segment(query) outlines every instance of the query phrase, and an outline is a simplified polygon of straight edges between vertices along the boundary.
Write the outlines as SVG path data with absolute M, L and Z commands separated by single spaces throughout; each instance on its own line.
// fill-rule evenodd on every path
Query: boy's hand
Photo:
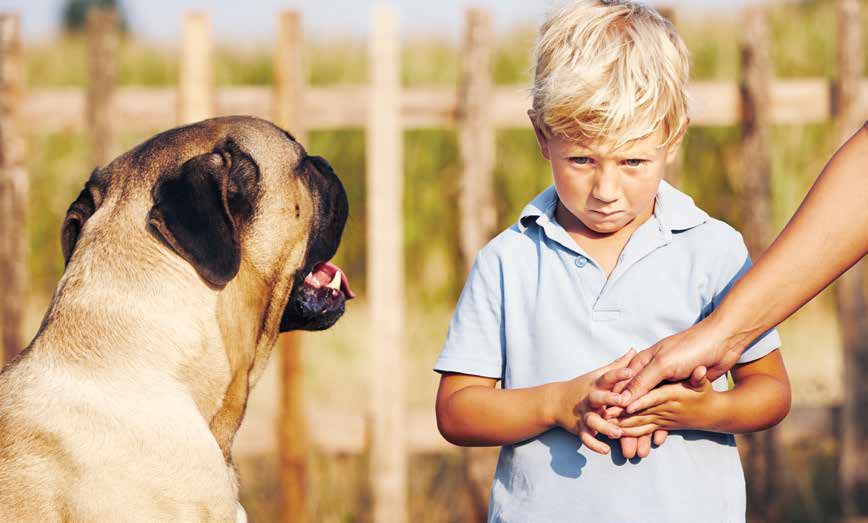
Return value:
M 664 385 L 653 390 L 631 404 L 625 413 L 618 420 L 618 424 L 623 430 L 623 434 L 635 436 L 644 435 L 662 429 L 670 430 L 679 429 L 701 429 L 711 425 L 710 414 L 715 411 L 714 402 L 719 396 L 713 389 L 710 381 L 704 376 L 701 380 L 685 381 Z
M 601 454 L 607 454 L 610 446 L 594 438 L 599 432 L 611 438 L 620 438 L 623 430 L 612 422 L 604 419 L 606 406 L 620 404 L 621 396 L 611 390 L 616 384 L 630 378 L 633 373 L 626 367 L 636 352 L 632 349 L 612 363 L 569 381 L 556 383 L 553 392 L 553 423 L 579 436 L 583 444 Z

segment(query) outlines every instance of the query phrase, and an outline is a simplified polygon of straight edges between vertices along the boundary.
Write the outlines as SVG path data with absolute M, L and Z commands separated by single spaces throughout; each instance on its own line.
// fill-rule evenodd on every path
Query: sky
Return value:
M 178 41 L 183 13 L 189 9 L 205 9 L 211 13 L 214 38 L 220 41 L 270 42 L 275 34 L 275 14 L 282 10 L 293 9 L 302 13 L 306 36 L 364 36 L 368 29 L 371 9 L 376 4 L 390 4 L 397 9 L 403 35 L 437 35 L 457 39 L 461 31 L 465 10 L 471 6 L 484 8 L 493 14 L 498 31 L 519 26 L 536 26 L 550 8 L 563 0 L 394 0 L 385 2 L 369 0 L 122 0 L 133 33 L 148 40 L 170 44 Z M 0 11 L 13 11 L 21 13 L 25 39 L 33 40 L 47 39 L 57 32 L 63 0 L 0 0 Z M 693 13 L 706 11 L 725 12 L 751 0 L 666 0 L 664 4 Z

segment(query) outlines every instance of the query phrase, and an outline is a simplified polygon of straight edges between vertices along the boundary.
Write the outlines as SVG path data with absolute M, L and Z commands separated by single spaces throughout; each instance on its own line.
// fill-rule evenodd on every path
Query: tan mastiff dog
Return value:
M 328 328 L 340 317 L 352 292 L 336 266 L 328 262 L 337 249 L 349 210 L 344 189 L 325 159 L 309 155 L 289 134 L 266 121 L 244 116 L 209 120 L 161 133 L 94 172 L 69 210 L 62 228 L 62 251 L 68 263 L 34 341 L 0 373 L 0 522 L 226 522 L 246 519 L 238 501 L 238 477 L 231 455 L 232 440 L 241 422 L 250 389 L 260 377 L 279 332 L 296 329 L 315 330 Z

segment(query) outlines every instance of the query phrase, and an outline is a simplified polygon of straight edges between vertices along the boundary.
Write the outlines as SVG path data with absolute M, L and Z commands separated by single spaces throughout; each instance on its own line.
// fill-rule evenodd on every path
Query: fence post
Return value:
M 493 176 L 495 161 L 495 133 L 491 107 L 493 95 L 491 75 L 491 59 L 494 43 L 493 25 L 490 14 L 480 9 L 469 9 L 466 14 L 466 26 L 463 40 L 462 63 L 458 102 L 458 131 L 463 173 L 460 185 L 460 254 L 465 275 L 469 272 L 477 253 L 491 237 L 495 230 L 497 220 L 493 189 Z M 487 515 L 490 486 L 498 454 L 498 447 L 462 448 L 462 471 L 467 489 L 470 510 L 468 522 L 484 522 Z
M 20 18 L 17 14 L 3 13 L 0 17 L 0 276 L 0 332 L 2 336 L 2 348 L 0 352 L 0 367 L 14 358 L 22 349 L 24 316 L 27 297 L 25 290 L 27 276 L 26 263 L 27 231 L 26 222 L 28 199 L 28 179 L 24 164 L 25 144 L 20 128 L 20 113 L 24 75 L 22 51 Z
M 88 10 L 87 18 L 88 60 L 88 73 L 89 81 L 87 86 L 86 107 L 86 119 L 90 134 L 92 149 L 91 163 L 96 166 L 102 166 L 111 160 L 114 147 L 114 107 L 116 87 L 116 72 L 117 68 L 116 53 L 118 45 L 117 22 L 117 14 L 113 9 L 95 7 Z
M 309 519 L 307 503 L 309 484 L 308 456 L 310 450 L 308 428 L 305 412 L 303 360 L 303 336 L 299 331 L 281 334 L 279 352 L 281 373 L 280 388 L 280 409 L 278 433 L 280 508 L 280 520 L 285 523 L 306 523 Z M 273 119 L 277 125 L 291 132 L 298 141 L 305 144 L 305 132 L 300 114 L 303 97 L 304 76 L 303 59 L 303 33 L 300 13 L 293 11 L 280 12 L 274 63 Z
M 370 315 L 370 345 L 373 355 L 372 382 L 372 444 L 370 457 L 373 498 L 373 522 L 378 523 L 398 523 L 406 520 L 406 456 L 403 349 L 404 301 L 403 290 L 404 282 L 402 205 L 403 177 L 402 126 L 400 118 L 400 52 L 396 11 L 391 7 L 379 5 L 374 8 L 370 47 L 370 80 L 366 145 L 366 165 L 368 212 L 367 238 L 368 284 Z
M 191 123 L 211 117 L 214 113 L 213 73 L 212 68 L 212 46 L 210 21 L 208 13 L 204 11 L 190 11 L 185 14 L 183 33 L 183 41 L 179 63 L 178 124 L 184 124 Z
M 842 326 L 844 355 L 844 387 L 839 456 L 839 474 L 843 512 L 846 522 L 868 517 L 868 471 L 864 470 L 868 458 L 868 389 L 863 382 L 868 374 L 868 322 L 863 282 L 865 267 L 862 261 L 839 278 L 835 289 L 840 322 Z M 837 46 L 838 76 L 833 103 L 835 130 L 838 141 L 842 143 L 864 124 L 864 114 L 858 113 L 861 106 L 859 97 L 863 66 L 863 53 L 861 45 L 860 0 L 837 0 Z
M 467 14 L 463 48 L 462 76 L 459 91 L 458 121 L 460 150 L 463 172 L 460 195 L 461 233 L 460 250 L 465 270 L 469 271 L 476 254 L 490 238 L 496 226 L 496 212 L 493 193 L 493 175 L 495 156 L 495 133 L 491 115 L 492 91 L 490 66 L 493 43 L 492 19 L 484 10 L 470 9 Z
M 773 236 L 771 206 L 771 191 L 770 178 L 771 170 L 770 137 L 771 115 L 770 109 L 772 72 L 767 10 L 764 6 L 754 6 L 746 9 L 743 23 L 744 39 L 741 49 L 741 80 L 740 85 L 742 121 L 743 182 L 742 193 L 745 241 L 751 256 L 755 259 L 767 248 Z M 748 493 L 748 509 L 768 521 L 776 521 L 779 510 L 779 490 L 777 469 L 779 460 L 776 429 L 771 429 L 746 435 L 745 440 L 749 443 L 747 465 Z

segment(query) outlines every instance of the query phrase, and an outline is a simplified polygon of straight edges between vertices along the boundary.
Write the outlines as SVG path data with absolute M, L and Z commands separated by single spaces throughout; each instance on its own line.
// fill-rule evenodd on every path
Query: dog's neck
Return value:
M 156 386 L 165 388 L 166 378 L 176 382 L 179 390 L 187 391 L 203 419 L 207 422 L 227 462 L 231 462 L 231 445 L 245 411 L 249 391 L 264 366 L 276 338 L 281 304 L 270 305 L 268 292 L 244 293 L 244 286 L 261 284 L 238 277 L 221 290 L 208 288 L 186 263 L 163 256 L 163 263 L 154 264 L 155 256 L 144 256 L 149 262 L 146 272 L 131 273 L 119 260 L 129 259 L 129 255 L 115 258 L 102 253 L 98 256 L 74 258 L 63 275 L 39 331 L 28 349 L 35 357 L 48 352 L 52 359 L 74 366 L 84 363 L 91 373 L 97 369 L 96 379 L 141 380 L 142 401 L 147 401 Z M 250 296 L 260 296 L 260 302 L 249 303 Z

